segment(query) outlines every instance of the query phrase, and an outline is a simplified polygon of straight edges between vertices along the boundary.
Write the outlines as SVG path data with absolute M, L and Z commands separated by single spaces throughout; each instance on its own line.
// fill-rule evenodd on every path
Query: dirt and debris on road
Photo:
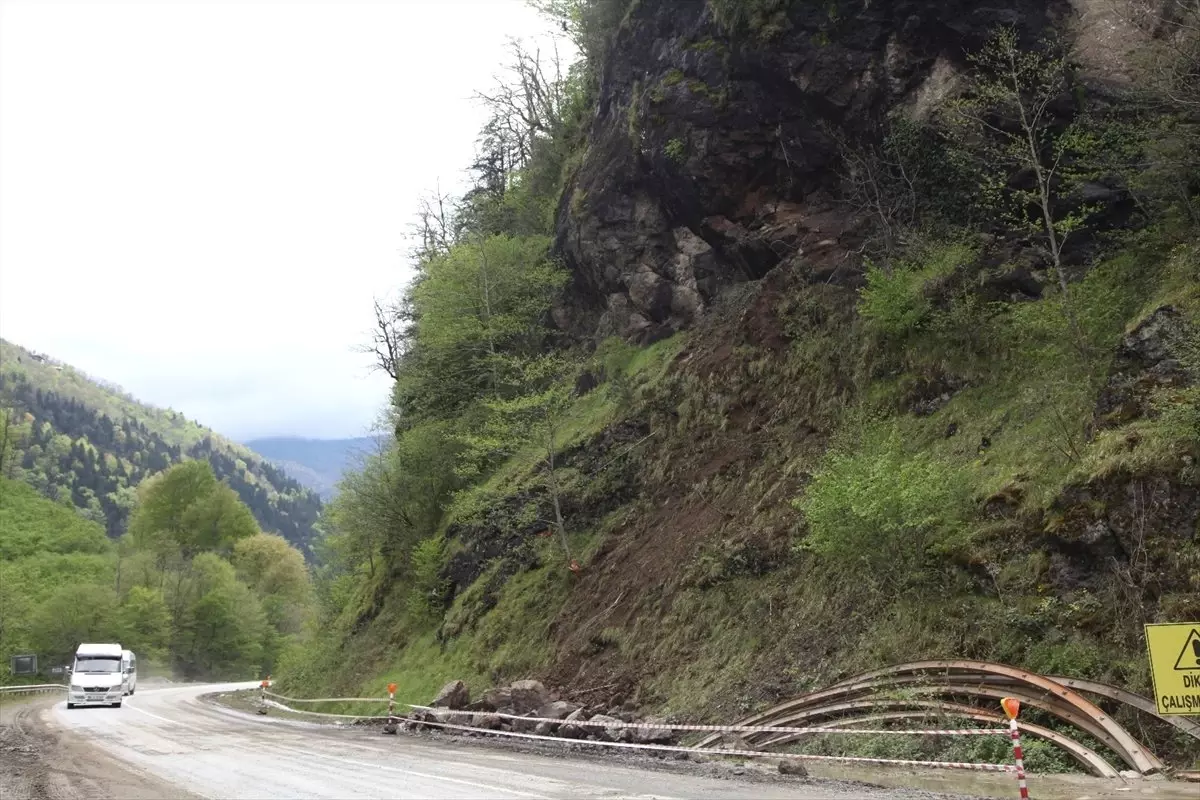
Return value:
M 1016 780 L 1011 774 L 932 769 L 806 762 L 807 779 L 780 774 L 776 759 L 730 759 L 709 754 L 655 753 L 604 749 L 577 741 L 543 741 L 457 734 L 429 730 L 404 733 L 404 739 L 459 749 L 470 741 L 486 752 L 506 752 L 522 755 L 567 758 L 573 761 L 726 781 L 738 786 L 818 788 L 828 797 L 885 795 L 889 797 L 931 800 L 1016 797 Z M 1034 775 L 1029 780 L 1041 800 L 1118 800 L 1123 797 L 1144 800 L 1193 800 L 1199 796 L 1196 785 L 1158 778 L 1109 780 L 1080 774 Z M 209 694 L 202 700 L 246 713 L 255 713 L 259 707 L 257 690 Z M 381 728 L 379 721 L 365 721 L 361 726 L 342 720 L 326 720 L 273 708 L 268 711 L 271 719 L 326 723 L 332 729 Z
M 42 718 L 60 697 L 55 695 L 6 700 L 0 707 L 0 799 L 13 800 L 192 800 L 195 796 L 175 786 L 139 772 L 86 743 L 54 730 Z

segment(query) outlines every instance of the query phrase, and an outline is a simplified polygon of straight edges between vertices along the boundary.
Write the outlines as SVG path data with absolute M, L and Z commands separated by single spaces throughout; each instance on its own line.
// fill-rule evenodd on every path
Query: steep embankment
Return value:
M 55 591 L 72 584 L 111 583 L 115 565 L 114 548 L 100 524 L 83 518 L 72 509 L 48 500 L 27 485 L 0 477 L 0 634 L 0 675 L 8 676 L 10 655 L 31 652 L 31 628 L 57 615 L 43 607 Z M 41 669 L 47 670 L 50 665 L 43 662 L 52 654 L 41 651 Z M 101 613 L 112 614 L 116 609 L 105 609 Z
M 207 459 L 219 478 L 228 482 L 265 530 L 279 533 L 304 553 L 310 553 L 320 506 L 320 498 L 255 453 L 172 411 L 154 408 L 45 355 L 0 340 L 0 423 L 3 427 L 3 476 L 27 482 L 46 496 L 73 504 L 87 517 L 103 524 L 112 538 L 124 533 L 136 499 L 134 489 L 143 479 L 185 459 Z
M 1099 33 L 1164 59 L 1142 29 L 1087 2 L 653 2 L 581 4 L 616 9 L 585 144 L 566 161 L 555 245 L 570 270 L 570 284 L 552 317 L 579 338 L 631 340 L 642 349 L 604 340 L 549 446 L 535 440 L 439 508 L 437 532 L 389 577 L 366 565 L 338 611 L 342 642 L 289 674 L 304 689 L 380 687 L 390 678 L 421 699 L 448 677 L 476 685 L 532 674 L 590 705 L 628 701 L 686 716 L 725 719 L 857 671 L 919 657 L 981 658 L 1149 689 L 1141 624 L 1200 616 L 1200 249 L 1196 245 L 1195 118 L 1131 76 L 1144 65 Z M 1040 107 L 1032 161 L 1022 163 L 1020 103 Z M 1005 57 L 1028 66 L 1011 96 L 1004 93 Z M 1054 33 L 1074 47 L 1070 64 L 1040 43 Z M 566 561 L 549 509 L 555 499 L 566 522 Z M 356 665 L 331 681 L 321 663 Z M 1147 734 L 1171 756 L 1166 733 Z

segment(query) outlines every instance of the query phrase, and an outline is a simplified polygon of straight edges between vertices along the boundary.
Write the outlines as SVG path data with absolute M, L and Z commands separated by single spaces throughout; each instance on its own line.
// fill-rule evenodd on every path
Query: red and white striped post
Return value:
M 260 701 L 257 713 L 261 715 L 267 714 L 266 690 L 269 684 L 269 675 L 260 682 Z
M 384 733 L 393 734 L 397 733 L 397 721 L 394 714 L 394 697 L 397 687 L 396 683 L 388 683 L 387 690 L 389 695 L 388 712 L 387 722 L 384 728 Z
M 1017 719 L 1020 708 L 1020 701 L 1010 697 L 1006 697 L 1001 700 L 1002 707 L 1009 721 L 1010 731 L 1019 790 L 1020 800 L 1029 800 L 1029 794 L 1026 779 L 1026 775 L 1023 763 L 1023 754 L 1020 739 L 1020 733 Z

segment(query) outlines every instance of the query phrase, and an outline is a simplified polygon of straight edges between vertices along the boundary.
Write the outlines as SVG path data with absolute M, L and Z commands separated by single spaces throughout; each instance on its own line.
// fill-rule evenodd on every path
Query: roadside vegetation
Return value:
M 194 461 L 171 468 L 141 484 L 128 533 L 114 543 L 98 523 L 81 517 L 70 505 L 50 501 L 23 483 L 0 477 L 0 682 L 11 681 L 9 657 L 19 653 L 38 653 L 40 670 L 67 664 L 81 641 L 116 641 L 139 654 L 144 670 L 195 678 L 250 679 L 271 668 L 304 627 L 311 602 L 310 580 L 303 556 L 279 536 L 262 533 L 250 512 L 228 486 L 218 482 L 207 463 Z
M 126 532 L 136 500 L 136 488 L 143 480 L 187 459 L 208 461 L 220 479 L 227 481 L 265 529 L 278 532 L 294 545 L 307 551 L 321 507 L 318 496 L 248 449 L 218 435 L 170 409 L 163 410 L 140 403 L 123 390 L 44 356 L 0 339 L 0 475 L 29 484 L 48 499 L 73 505 L 86 518 L 101 523 L 112 539 Z
M 1116 510 L 1122 492 L 1184 492 L 1197 481 L 1197 328 L 1200 294 L 1196 185 L 1200 139 L 1172 52 L 1158 53 L 1157 73 L 1173 87 L 1151 81 L 1120 101 L 1088 98 L 1065 53 L 1051 43 L 1022 43 L 1002 28 L 972 58 L 963 96 L 921 125 L 897 117 L 873 144 L 841 142 L 850 172 L 845 201 L 871 221 L 863 288 L 847 303 L 831 289 L 789 285 L 770 311 L 790 343 L 782 355 L 745 342 L 723 363 L 694 369 L 734 335 L 718 321 L 643 349 L 612 340 L 592 349 L 563 336 L 550 317 L 568 277 L 551 253 L 554 214 L 569 177 L 581 161 L 605 48 L 633 4 L 567 1 L 540 4 L 570 32 L 583 57 L 569 67 L 517 48 L 509 82 L 483 97 L 493 116 L 481 134 L 474 188 L 462 198 L 427 197 L 416 230 L 416 279 L 400 299 L 376 302 L 375 357 L 394 382 L 391 445 L 345 482 L 328 511 L 310 646 L 281 672 L 298 691 L 381 686 L 395 679 L 418 701 L 449 677 L 484 683 L 592 661 L 644 673 L 645 696 L 678 713 L 746 711 L 764 698 L 737 700 L 756 671 L 810 654 L 782 677 L 791 687 L 913 656 L 962 654 L 1108 678 L 1147 689 L 1137 642 L 1141 623 L 1162 615 L 1196 615 L 1196 545 L 1165 531 L 1144 531 L 1137 560 L 1116 581 L 1056 588 L 1051 555 L 1036 537 L 1073 537 L 1074 493 Z M 669 604 L 649 581 L 620 592 L 581 583 L 569 565 L 587 566 L 610 538 L 670 496 L 740 521 L 701 527 L 671 565 Z M 1139 399 L 1145 413 L 1099 415 L 1122 339 L 1169 306 L 1181 378 Z M 751 393 L 774 412 L 760 461 L 699 476 L 700 466 L 736 446 L 738 405 Z M 766 36 L 786 17 L 786 3 L 757 4 L 746 14 L 713 3 L 730 36 Z M 787 543 L 750 541 L 738 528 L 783 532 Z M 796 639 L 825 636 L 832 650 L 816 656 Z M 603 622 L 610 601 L 626 611 L 623 625 Z M 1079 102 L 1067 115 L 1050 105 L 1066 94 Z M 639 527 L 669 551 L 668 533 Z M 1077 567 L 1104 575 L 1111 565 L 1085 562 Z M 1015 291 L 1035 272 L 1036 295 Z M 823 434 L 801 433 L 798 416 Z
M 1138 80 L 1115 95 L 1092 91 L 1060 43 L 1026 41 L 1002 27 L 965 62 L 958 98 L 919 120 L 895 114 L 868 135 L 830 132 L 845 173 L 840 201 L 861 222 L 861 282 L 810 281 L 800 268 L 779 268 L 754 285 L 730 290 L 695 328 L 646 346 L 574 340 L 563 332 L 562 292 L 575 290 L 553 253 L 554 215 L 579 213 L 584 201 L 570 180 L 583 163 L 606 51 L 650 4 L 558 0 L 539 4 L 567 31 L 583 56 L 568 69 L 518 47 L 510 80 L 483 98 L 493 116 L 481 134 L 474 188 L 461 198 L 429 197 L 417 222 L 416 280 L 401 297 L 375 303 L 377 364 L 394 379 L 391 443 L 343 485 L 327 512 L 315 612 L 303 652 L 281 662 L 283 685 L 299 694 L 379 693 L 395 680 L 402 700 L 425 701 L 442 682 L 459 677 L 475 687 L 533 675 L 596 698 L 627 699 L 682 717 L 727 719 L 858 671 L 912 659 L 952 656 L 993 660 L 1150 691 L 1140 631 L 1144 622 L 1200 616 L 1200 473 L 1200 199 L 1200 97 L 1195 79 L 1198 20 L 1184 3 L 1170 35 L 1146 46 Z M 710 3 L 720 34 L 684 48 L 765 47 L 790 29 L 789 2 Z M 1158 729 L 1146 734 L 1167 758 L 1195 758 L 1187 744 Z M 630 135 L 667 123 L 629 108 Z M 860 752 L 903 756 L 897 745 L 869 741 Z M 668 143 L 671 170 L 688 169 L 687 152 Z M 847 26 L 844 12 L 822 32 L 828 42 Z

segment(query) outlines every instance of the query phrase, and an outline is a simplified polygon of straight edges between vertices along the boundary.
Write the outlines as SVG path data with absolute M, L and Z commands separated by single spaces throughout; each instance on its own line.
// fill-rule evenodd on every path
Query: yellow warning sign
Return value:
M 1158 713 L 1162 715 L 1200 715 L 1200 622 L 1188 623 L 1170 623 L 1146 625 L 1145 631 Z

